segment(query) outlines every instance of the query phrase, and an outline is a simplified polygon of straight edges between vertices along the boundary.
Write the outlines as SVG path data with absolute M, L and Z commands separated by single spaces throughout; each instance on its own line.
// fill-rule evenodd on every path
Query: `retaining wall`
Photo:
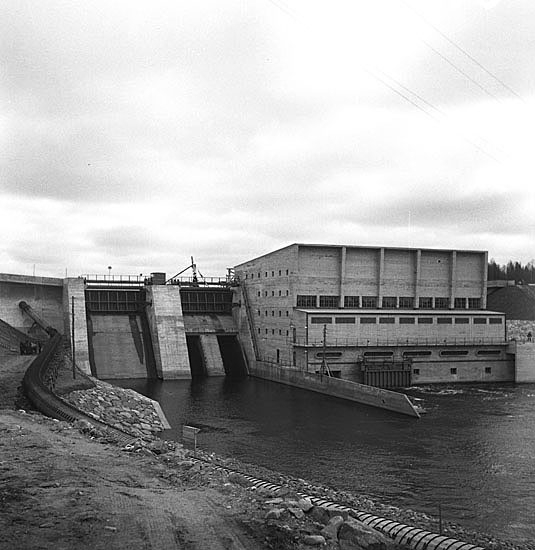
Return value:
M 415 417 L 420 416 L 406 395 L 391 391 L 348 381 L 287 368 L 282 368 L 272 364 L 256 360 L 253 365 L 249 365 L 249 374 L 253 376 L 345 399 Z

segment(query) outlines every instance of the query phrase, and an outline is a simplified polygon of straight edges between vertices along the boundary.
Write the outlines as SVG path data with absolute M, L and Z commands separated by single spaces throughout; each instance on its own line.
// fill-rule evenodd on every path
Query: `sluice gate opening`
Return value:
M 134 289 L 130 287 L 114 288 L 113 289 L 93 288 L 86 289 L 86 304 L 89 351 L 89 357 L 92 374 L 100 378 L 136 378 L 140 377 L 155 378 L 156 372 L 154 354 L 145 308 L 146 297 L 144 289 Z
M 403 360 L 399 361 L 391 359 L 386 359 L 378 352 L 377 357 L 368 357 L 364 356 L 360 362 L 360 370 L 361 370 L 364 384 L 385 389 L 407 387 L 411 385 L 412 379 L 412 360 Z
M 226 375 L 234 377 L 242 377 L 247 376 L 248 372 L 241 346 L 236 335 L 218 335 L 217 338 Z
M 207 376 L 207 371 L 202 349 L 201 339 L 199 335 L 186 335 L 186 339 L 191 373 L 192 377 L 202 377 Z

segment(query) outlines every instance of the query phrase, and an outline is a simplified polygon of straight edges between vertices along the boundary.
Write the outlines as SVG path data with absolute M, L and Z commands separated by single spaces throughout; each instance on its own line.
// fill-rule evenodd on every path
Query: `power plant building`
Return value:
M 241 286 L 257 357 L 262 362 L 308 372 L 319 372 L 326 368 L 334 376 L 358 382 L 386 387 L 432 382 L 493 381 L 514 379 L 514 363 L 506 351 L 505 314 L 486 310 L 488 253 L 481 251 L 302 244 L 293 244 L 235 266 L 235 274 Z

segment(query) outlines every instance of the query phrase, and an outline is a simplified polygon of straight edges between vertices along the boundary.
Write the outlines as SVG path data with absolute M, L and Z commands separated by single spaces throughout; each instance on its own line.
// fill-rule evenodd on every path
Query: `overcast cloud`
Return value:
M 55 276 L 97 273 L 133 274 L 164 270 L 171 275 L 186 267 L 192 254 L 204 275 L 224 275 L 225 268 L 293 242 L 484 249 L 501 264 L 511 258 L 526 262 L 534 258 L 535 212 L 533 137 L 535 106 L 535 3 L 527 0 L 392 0 L 332 2 L 285 0 L 252 0 L 188 2 L 90 2 L 6 0 L 0 19 L 0 271 Z

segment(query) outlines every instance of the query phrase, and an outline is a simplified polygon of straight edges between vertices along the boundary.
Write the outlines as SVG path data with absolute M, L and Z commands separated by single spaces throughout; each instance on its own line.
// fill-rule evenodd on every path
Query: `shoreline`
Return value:
M 223 457 L 202 449 L 197 449 L 197 454 L 209 464 L 224 468 L 264 480 L 271 483 L 287 487 L 294 492 L 306 493 L 356 509 L 402 523 L 416 526 L 435 533 L 439 531 L 438 518 L 421 512 L 384 503 L 378 499 L 365 495 L 358 496 L 349 492 L 311 482 L 301 478 L 279 472 L 263 466 L 242 461 L 235 458 Z M 473 531 L 453 522 L 443 521 L 443 534 L 471 544 L 482 546 L 486 548 L 524 548 L 532 550 L 535 546 L 519 546 L 485 533 Z M 133 392 L 108 383 L 97 382 L 97 388 L 104 393 L 112 388 L 113 393 L 122 392 Z M 181 445 L 177 441 L 160 437 L 153 428 L 153 436 L 170 444 Z M 151 401 L 143 395 L 144 400 Z

